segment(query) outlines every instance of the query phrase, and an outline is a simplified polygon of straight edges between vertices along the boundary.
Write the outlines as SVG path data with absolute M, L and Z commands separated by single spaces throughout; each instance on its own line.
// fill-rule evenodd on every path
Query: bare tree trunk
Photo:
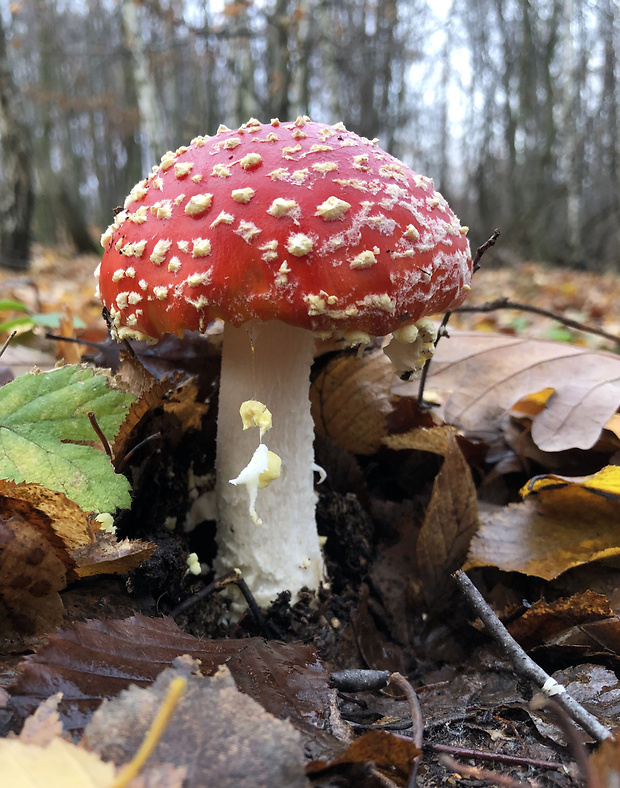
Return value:
M 8 60 L 5 33 L 0 15 L 0 138 L 2 158 L 2 187 L 0 191 L 0 266 L 25 270 L 29 264 L 31 233 L 31 222 L 34 202 L 32 164 L 32 150 L 29 130 L 22 120 L 23 114 L 19 108 L 18 94 Z
M 562 93 L 563 165 L 567 204 L 567 232 L 569 263 L 574 264 L 583 262 L 580 201 L 581 185 L 579 179 L 578 161 L 579 135 L 576 122 L 578 81 L 577 70 L 578 69 L 573 27 L 576 23 L 574 0 L 564 0 L 561 39 L 562 43 L 563 87 Z
M 141 129 L 143 169 L 145 173 L 149 170 L 156 158 L 162 155 L 165 151 L 163 120 L 159 105 L 155 83 L 150 71 L 148 58 L 140 24 L 138 5 L 136 0 L 123 0 L 122 9 L 126 45 L 132 54 L 133 58 L 133 72 L 136 90 Z

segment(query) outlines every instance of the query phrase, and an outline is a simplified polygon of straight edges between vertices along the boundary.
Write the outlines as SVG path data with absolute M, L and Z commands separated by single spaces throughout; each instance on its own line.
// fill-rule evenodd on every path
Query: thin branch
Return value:
M 407 679 L 399 673 L 395 672 L 390 675 L 390 683 L 404 694 L 409 704 L 411 712 L 412 729 L 414 745 L 422 752 L 423 744 L 424 726 L 423 717 L 419 701 L 414 689 Z M 406 788 L 414 788 L 417 784 L 417 776 L 420 760 L 420 755 L 413 759 L 412 771 Z
M 106 437 L 102 431 L 98 423 L 95 415 L 93 411 L 89 411 L 87 414 L 92 427 L 103 446 L 104 449 L 108 457 L 112 458 L 112 453 L 110 445 Z
M 547 697 L 552 697 L 566 712 L 577 723 L 599 743 L 612 736 L 610 730 L 599 722 L 595 717 L 569 695 L 563 687 L 530 658 L 509 633 L 465 572 L 459 570 L 454 576 L 459 589 L 472 608 L 482 621 L 504 654 L 510 658 L 516 673 L 535 683 Z
M 8 337 L 0 349 L 0 357 L 2 356 L 8 347 L 11 341 L 13 340 L 17 333 L 17 331 L 13 331 Z
M 426 743 L 423 748 L 429 751 L 471 759 L 502 763 L 519 767 L 523 767 L 563 771 L 567 768 L 564 764 L 557 762 L 553 762 L 522 756 L 511 755 L 506 753 L 489 752 L 456 746 L 430 743 Z
M 478 305 L 464 305 L 454 310 L 455 313 L 486 313 L 501 309 L 510 309 L 533 313 L 550 318 L 570 328 L 580 331 L 600 336 L 620 345 L 620 336 L 615 335 L 598 328 L 586 325 L 582 323 L 545 309 L 531 305 L 510 301 L 507 297 L 503 297 Z
M 531 784 L 517 780 L 507 775 L 486 770 L 481 769 L 477 767 L 464 765 L 449 757 L 444 755 L 440 759 L 444 766 L 450 770 L 459 774 L 460 776 L 478 781 L 487 782 L 506 788 L 530 788 Z
M 473 259 L 473 265 L 472 274 L 480 269 L 480 261 L 486 251 L 495 245 L 500 233 L 499 229 L 495 229 L 490 238 L 477 249 Z M 426 361 L 421 374 L 418 392 L 418 406 L 422 409 L 427 409 L 433 406 L 424 402 L 424 392 L 429 369 L 432 357 Z M 444 336 L 448 336 L 447 326 L 453 311 L 447 311 L 444 316 L 437 333 L 437 337 L 434 343 L 436 347 L 440 339 Z M 406 373 L 401 379 L 407 380 Z

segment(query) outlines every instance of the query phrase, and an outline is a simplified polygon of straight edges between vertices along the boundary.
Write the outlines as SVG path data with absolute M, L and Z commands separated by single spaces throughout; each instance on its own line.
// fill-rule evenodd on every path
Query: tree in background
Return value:
M 0 266 L 18 269 L 27 269 L 29 259 L 31 238 L 31 219 L 34 201 L 32 170 L 32 153 L 29 130 L 24 122 L 18 94 L 9 60 L 4 27 L 0 15 L 0 131 L 2 187 L 0 191 Z
M 472 243 L 482 242 L 496 225 L 503 229 L 502 250 L 520 257 L 591 267 L 619 268 L 620 186 L 618 59 L 620 10 L 615 0 L 454 0 L 447 6 L 427 0 L 194 0 L 71 0 L 20 0 L 6 18 L 8 39 L 21 45 L 12 50 L 10 77 L 24 98 L 21 119 L 31 132 L 36 190 L 35 237 L 45 243 L 68 237 L 77 248 L 89 248 L 90 228 L 109 224 L 112 210 L 161 153 L 201 134 L 214 134 L 220 122 L 232 127 L 254 116 L 266 120 L 306 114 L 330 124 L 340 120 L 365 137 L 380 137 L 382 145 L 418 170 L 435 177 L 472 231 Z

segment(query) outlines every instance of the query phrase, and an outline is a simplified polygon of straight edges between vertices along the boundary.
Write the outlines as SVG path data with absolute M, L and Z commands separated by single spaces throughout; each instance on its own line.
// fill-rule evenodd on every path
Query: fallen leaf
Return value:
M 553 640 L 562 633 L 574 627 L 580 627 L 588 623 L 610 618 L 613 613 L 606 597 L 589 590 L 551 602 L 539 599 L 520 617 L 508 626 L 509 632 L 523 648 L 528 649 L 535 645 L 543 644 Z
M 127 538 L 119 542 L 115 534 L 98 531 L 96 535 L 96 541 L 83 548 L 73 552 L 72 556 L 77 565 L 77 574 L 81 577 L 88 577 L 104 574 L 126 574 L 148 559 L 156 550 L 157 544 L 137 539 L 131 540 Z
M 120 621 L 92 621 L 72 624 L 49 636 L 47 644 L 23 660 L 18 669 L 18 679 L 8 689 L 11 695 L 8 706 L 18 720 L 27 717 L 41 701 L 59 690 L 63 692 L 59 713 L 66 729 L 73 733 L 81 731 L 102 699 L 113 697 L 133 683 L 144 686 L 152 682 L 178 656 L 187 654 L 201 661 L 202 671 L 209 674 L 224 662 L 229 668 L 238 687 L 276 717 L 289 719 L 304 736 L 306 749 L 310 758 L 331 757 L 339 743 L 327 728 L 333 697 L 325 670 L 312 646 L 267 642 L 260 638 L 236 640 L 200 640 L 184 632 L 169 618 L 153 619 L 137 615 Z
M 36 744 L 40 746 L 46 746 L 56 737 L 62 736 L 63 732 L 63 727 L 59 717 L 57 708 L 62 695 L 60 692 L 43 701 L 31 716 L 27 718 L 21 731 L 19 737 L 20 741 L 25 744 Z
M 459 448 L 454 433 L 448 433 L 445 459 L 434 483 L 431 498 L 417 542 L 417 564 L 422 593 L 428 607 L 438 608 L 444 602 L 449 588 L 448 578 L 465 560 L 470 542 L 478 527 L 477 499 L 476 492 L 470 470 Z
M 605 467 L 596 473 L 588 476 L 580 477 L 568 477 L 552 474 L 537 476 L 530 480 L 527 485 L 522 488 L 521 493 L 524 498 L 536 493 L 549 510 L 558 500 L 564 508 L 571 507 L 579 507 L 579 509 L 587 509 L 596 503 L 595 498 L 599 497 L 620 505 L 620 466 L 613 465 Z M 559 498 L 555 493 L 560 493 Z
M 169 763 L 187 770 L 185 785 L 189 788 L 212 785 L 222 788 L 256 788 L 268 785 L 304 788 L 307 784 L 301 736 L 287 720 L 281 720 L 266 712 L 260 704 L 239 691 L 227 666 L 220 666 L 210 678 L 195 674 L 199 664 L 187 656 L 175 660 L 175 667 L 164 670 L 148 689 L 133 686 L 121 692 L 117 698 L 103 703 L 93 716 L 84 733 L 83 744 L 104 759 L 119 764 L 130 760 L 139 747 L 165 696 L 170 682 L 177 674 L 187 677 L 188 685 L 151 757 L 155 761 Z
M 49 518 L 51 527 L 68 551 L 72 551 L 88 545 L 92 541 L 93 535 L 89 522 L 89 515 L 74 502 L 68 498 L 61 492 L 49 489 L 40 484 L 34 483 L 17 483 L 0 479 L 0 496 L 25 501 Z
M 620 357 L 611 353 L 572 346 L 563 343 L 493 334 L 454 331 L 448 341 L 441 341 L 429 369 L 427 386 L 442 393 L 443 404 L 438 413 L 444 421 L 453 424 L 470 436 L 491 440 L 499 433 L 502 419 L 520 399 L 549 388 L 555 389 L 546 406 L 533 420 L 532 437 L 539 448 L 547 452 L 561 451 L 572 448 L 589 449 L 597 442 L 605 425 L 620 406 Z M 417 385 L 400 382 L 393 386 L 394 393 L 401 396 L 417 396 Z
M 514 571 L 551 580 L 567 570 L 588 562 L 620 556 L 620 536 L 617 525 L 620 518 L 620 502 L 603 498 L 576 486 L 548 491 L 545 495 L 531 496 L 523 502 L 480 512 L 480 528 L 472 540 L 465 569 L 480 566 L 495 566 L 505 571 Z
M 114 765 L 110 763 L 105 763 L 95 754 L 82 749 L 63 739 L 55 738 L 45 747 L 32 744 L 25 744 L 18 739 L 0 739 L 0 760 L 2 764 L 2 777 L 4 784 L 13 788 L 109 788 L 113 783 L 116 772 Z
M 603 786 L 612 786 L 620 783 L 620 739 L 610 737 L 603 741 L 600 745 L 590 757 L 589 764 L 595 775 L 598 780 L 597 784 Z M 592 782 L 589 784 L 593 785 L 596 783 Z
M 93 442 L 96 436 L 87 414 L 93 412 L 102 431 L 112 437 L 123 419 L 132 397 L 108 386 L 108 376 L 80 366 L 65 366 L 46 373 L 24 375 L 0 388 L 0 477 L 18 482 L 37 482 L 51 489 L 60 491 L 87 511 L 112 512 L 119 506 L 128 507 L 130 503 L 129 485 L 125 477 L 116 474 L 107 456 L 88 445 L 80 445 L 74 442 Z
M 387 432 L 386 416 L 391 410 L 390 388 L 395 374 L 392 365 L 380 349 L 358 357 L 354 354 L 337 355 L 321 370 L 311 386 L 310 397 L 313 416 L 317 432 L 329 437 L 342 447 L 355 454 L 369 455 L 377 452 Z
M 33 525 L 19 517 L 14 516 L 7 520 L 0 519 L 0 639 L 5 647 L 12 648 L 25 644 L 31 638 L 54 629 L 62 622 L 63 606 L 58 592 L 66 587 L 66 568 L 51 545 Z
M 430 428 L 417 428 L 408 432 L 399 434 L 386 436 L 383 440 L 384 445 L 393 450 L 416 450 L 429 452 L 444 456 L 448 450 L 449 433 L 454 433 L 454 427 L 447 425 L 443 425 Z

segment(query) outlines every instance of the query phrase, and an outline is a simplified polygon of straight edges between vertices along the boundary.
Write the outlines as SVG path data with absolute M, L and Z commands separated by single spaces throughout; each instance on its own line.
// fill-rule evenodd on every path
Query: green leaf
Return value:
M 35 324 L 31 316 L 25 316 L 24 317 L 14 318 L 0 323 L 0 332 L 6 332 L 11 331 L 15 328 L 20 328 L 32 329 Z
M 85 510 L 102 512 L 130 506 L 129 483 L 124 477 L 115 473 L 107 455 L 89 446 L 77 445 L 76 442 L 90 442 L 97 439 L 87 414 L 91 410 L 104 434 L 110 441 L 117 432 L 134 397 L 121 391 L 109 388 L 109 376 L 86 367 L 69 365 L 44 373 L 23 375 L 0 389 L 0 477 L 16 481 L 37 482 L 51 489 L 61 491 Z
M 4 299 L 0 299 L 0 311 L 17 311 L 27 313 L 28 309 L 24 304 L 18 301 Z
M 56 328 L 60 325 L 60 321 L 65 316 L 59 312 L 50 312 L 48 313 L 40 313 L 31 316 L 32 321 L 36 324 L 48 328 Z M 81 329 L 86 328 L 86 324 L 79 317 L 73 317 L 73 327 Z

